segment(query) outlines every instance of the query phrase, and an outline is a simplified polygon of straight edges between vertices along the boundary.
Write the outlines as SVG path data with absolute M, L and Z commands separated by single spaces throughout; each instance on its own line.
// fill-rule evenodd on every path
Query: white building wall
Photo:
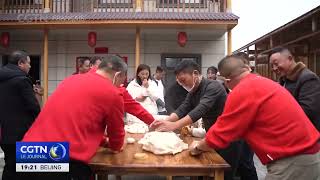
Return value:
M 141 62 L 150 65 L 153 74 L 157 65 L 161 65 L 161 54 L 166 53 L 175 54 L 173 53 L 197 54 L 201 54 L 202 68 L 202 73 L 206 74 L 206 70 L 209 66 L 216 65 L 225 53 L 225 44 L 223 32 L 217 35 L 205 34 L 201 32 L 192 31 L 188 34 L 188 41 L 186 47 L 180 47 L 177 42 L 177 31 L 164 31 L 142 30 L 141 43 Z M 94 53 L 94 48 L 89 47 L 87 43 L 87 33 L 91 30 L 51 30 L 49 34 L 49 95 L 53 92 L 57 86 L 65 77 L 70 76 L 75 70 L 76 56 L 90 56 L 99 55 Z M 128 78 L 134 77 L 135 73 L 134 67 L 135 57 L 135 29 L 123 30 L 119 29 L 103 30 L 95 30 L 97 33 L 97 43 L 96 47 L 109 47 L 109 54 L 118 54 L 128 57 Z M 38 30 L 17 30 L 10 32 L 11 41 L 10 42 L 10 50 L 20 49 L 25 50 L 32 55 L 41 55 L 41 75 L 43 80 L 43 32 Z

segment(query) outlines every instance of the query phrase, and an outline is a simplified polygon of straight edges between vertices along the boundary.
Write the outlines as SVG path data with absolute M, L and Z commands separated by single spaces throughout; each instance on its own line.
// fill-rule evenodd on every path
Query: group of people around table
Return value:
M 158 84 L 161 78 L 157 82 L 151 80 L 150 66 L 140 65 L 137 70 L 136 78 L 128 84 L 127 89 L 123 86 L 128 68 L 126 63 L 118 56 L 111 55 L 91 61 L 91 68 L 67 78 L 61 82 L 40 111 L 40 105 L 35 96 L 40 93 L 32 85 L 27 76 L 30 66 L 30 59 L 27 53 L 22 51 L 14 51 L 9 60 L 9 64 L 0 69 L 1 127 L 1 147 L 4 151 L 6 164 L 3 175 L 3 180 L 14 179 L 90 179 L 92 173 L 88 164 L 100 146 L 109 147 L 111 152 L 117 153 L 123 150 L 125 133 L 124 128 L 124 117 L 125 111 L 149 125 L 150 130 L 161 131 L 173 131 L 189 125 L 201 119 L 207 132 L 202 141 L 191 143 L 190 148 L 191 154 L 198 154 L 215 149 L 231 166 L 231 172 L 225 174 L 225 179 L 232 179 L 242 159 L 252 161 L 252 153 L 242 153 L 244 141 L 268 169 L 266 180 L 320 180 L 320 80 L 318 76 L 305 67 L 303 63 L 296 63 L 294 57 L 287 48 L 277 48 L 270 55 L 270 63 L 273 69 L 280 77 L 280 84 L 252 72 L 247 63 L 247 59 L 240 55 L 232 55 L 224 57 L 218 64 L 218 80 L 212 80 L 205 78 L 201 75 L 201 67 L 192 60 L 184 60 L 175 67 L 176 82 L 173 86 L 179 87 L 187 91 L 186 97 L 180 105 L 172 109 L 169 116 L 165 120 L 155 119 L 152 115 L 162 113 L 165 108 L 166 97 L 159 97 Z M 15 141 L 35 142 L 40 141 L 66 141 L 70 143 L 70 173 L 15 173 Z

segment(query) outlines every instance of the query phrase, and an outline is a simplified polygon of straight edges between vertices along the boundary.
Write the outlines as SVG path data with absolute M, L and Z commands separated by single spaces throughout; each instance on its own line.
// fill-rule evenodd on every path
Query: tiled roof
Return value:
M 239 17 L 231 13 L 201 13 L 203 12 L 196 13 L 188 12 L 190 13 L 160 12 L 110 12 L 100 12 L 96 13 L 54 13 L 20 14 L 0 14 L 0 22 L 22 22 L 45 21 L 58 21 L 56 20 L 65 21 L 71 20 L 73 21 L 94 20 L 192 20 L 215 21 L 229 21 L 238 20 Z

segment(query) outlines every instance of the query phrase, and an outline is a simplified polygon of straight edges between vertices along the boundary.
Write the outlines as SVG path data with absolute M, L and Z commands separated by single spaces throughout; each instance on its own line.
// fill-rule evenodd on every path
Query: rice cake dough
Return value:
M 184 150 L 188 149 L 188 144 L 184 143 L 175 133 L 171 132 L 150 132 L 144 135 L 144 136 L 138 143 L 143 145 L 142 148 L 147 151 L 151 152 L 157 155 L 169 154 L 173 154 L 173 155 L 181 152 Z

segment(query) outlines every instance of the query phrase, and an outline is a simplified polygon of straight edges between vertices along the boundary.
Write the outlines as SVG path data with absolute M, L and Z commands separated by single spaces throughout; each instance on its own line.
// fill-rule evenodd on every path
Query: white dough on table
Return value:
M 149 131 L 149 127 L 146 124 L 142 123 L 136 123 L 129 125 L 125 125 L 125 131 L 129 133 L 136 134 L 143 134 Z
M 196 137 L 201 138 L 205 137 L 206 133 L 206 130 L 202 128 L 192 128 L 192 136 Z
M 129 144 L 133 144 L 135 141 L 135 139 L 130 137 L 128 138 L 127 139 L 127 143 Z
M 138 143 L 143 145 L 143 149 L 158 155 L 167 154 L 173 154 L 173 155 L 183 151 L 184 150 L 188 149 L 188 144 L 184 143 L 175 133 L 171 132 L 150 132 L 144 135 L 144 136 Z

